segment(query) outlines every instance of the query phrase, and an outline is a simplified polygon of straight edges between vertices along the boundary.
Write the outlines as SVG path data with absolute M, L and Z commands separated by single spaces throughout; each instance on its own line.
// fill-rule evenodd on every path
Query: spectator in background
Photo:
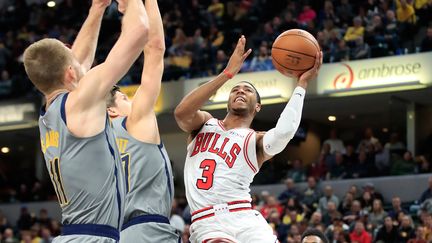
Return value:
M 339 24 L 340 21 L 334 10 L 333 2 L 330 0 L 326 0 L 324 3 L 324 9 L 323 9 L 319 12 L 318 21 L 319 23 L 323 23 L 327 20 L 329 20 L 335 23 L 335 24 Z M 320 27 L 322 27 L 321 25 Z
M 376 236 L 375 241 L 376 242 L 378 243 L 397 242 L 398 234 L 398 230 L 394 223 L 393 222 L 392 218 L 390 216 L 386 216 L 384 220 L 384 225 L 380 227 Z
M 345 213 L 343 219 L 346 223 L 350 224 L 354 222 L 359 219 L 362 215 L 362 210 L 360 201 L 356 200 L 354 200 L 351 205 L 351 206 L 350 210 Z
M 428 180 L 428 187 L 422 194 L 419 200 L 419 202 L 420 204 L 427 200 L 428 199 L 432 198 L 432 177 L 429 177 Z
M 335 202 L 331 201 L 330 200 L 327 204 L 327 206 L 326 210 L 323 214 L 323 218 L 322 220 L 326 227 L 331 224 L 337 219 L 341 219 L 342 218 L 342 214 L 337 210 L 337 206 Z
M 415 10 L 412 4 L 413 1 L 409 1 L 412 3 L 408 3 L 408 0 L 395 0 L 396 4 L 396 13 L 397 19 L 400 23 L 404 24 L 406 23 L 411 24 L 415 24 L 417 19 L 416 20 Z
M 339 210 L 344 215 L 348 213 L 351 209 L 352 204 L 355 198 L 351 192 L 346 192 L 345 196 L 343 198 L 342 202 L 340 203 Z
M 400 197 L 396 196 L 392 198 L 392 208 L 388 213 L 389 216 L 393 218 L 391 219 L 397 220 L 400 212 L 401 213 L 408 214 L 408 211 L 403 208 L 402 209 L 402 205 Z
M 41 239 L 40 243 L 51 243 L 53 240 L 53 235 L 52 237 L 51 232 L 49 228 L 43 227 L 41 229 Z
M 360 221 L 358 221 L 355 223 L 355 227 L 353 231 L 350 235 L 350 238 L 352 242 L 365 243 L 372 243 L 372 238 L 370 234 L 365 230 L 364 223 Z
M 30 230 L 30 229 L 33 224 L 33 220 L 27 208 L 28 207 L 22 207 L 20 211 L 20 217 L 19 217 L 17 222 L 17 226 L 19 230 Z
M 347 168 L 347 177 L 350 178 L 363 178 L 368 176 L 370 172 L 374 172 L 369 170 L 368 170 L 370 162 L 369 162 L 365 151 L 361 151 L 358 155 L 358 159 L 356 164 L 354 164 L 350 167 Z
M 318 211 L 314 211 L 316 212 L 313 212 L 310 218 L 309 222 L 309 226 L 310 228 L 314 228 L 323 223 L 322 220 L 322 213 Z
M 339 39 L 341 40 L 338 40 L 337 46 L 333 49 L 331 53 L 330 62 L 337 62 L 348 61 L 350 60 L 351 50 L 344 39 Z
M 214 74 L 222 72 L 226 65 L 228 61 L 228 58 L 224 51 L 220 49 L 220 50 L 217 51 L 215 67 Z
M 322 146 L 322 148 L 321 153 L 325 162 L 325 165 L 327 169 L 331 169 L 335 164 L 335 159 L 334 154 L 330 153 L 331 149 L 330 144 L 326 143 L 325 142 Z
M 8 62 L 12 55 L 11 51 L 7 48 L 2 40 L 0 40 L 0 70 L 1 70 L 5 68 Z
M 421 44 L 421 51 L 424 52 L 432 51 L 432 26 L 431 26 L 427 28 L 426 35 L 422 41 Z
M 39 213 L 39 218 L 35 221 L 43 227 L 50 227 L 51 222 L 51 218 L 48 215 L 48 211 L 45 209 L 41 209 Z
M 293 179 L 291 178 L 289 178 L 285 180 L 286 189 L 279 195 L 278 200 L 282 203 L 284 203 L 288 201 L 288 199 L 293 198 L 299 200 L 300 198 L 300 194 L 295 187 L 295 184 Z
M 335 163 L 330 170 L 327 177 L 332 180 L 337 179 L 342 179 L 346 177 L 347 176 L 346 169 L 344 162 L 344 158 L 342 154 L 343 153 L 337 152 L 334 154 L 335 162 Z
M 263 217 L 267 219 L 271 212 L 275 211 L 279 213 L 279 215 L 282 215 L 283 211 L 283 207 L 281 206 L 273 195 L 269 195 L 271 196 L 268 196 L 266 202 L 260 211 L 263 216 Z
M 337 130 L 334 128 L 333 127 L 330 131 L 329 138 L 324 141 L 323 144 L 329 144 L 330 146 L 330 153 L 341 152 L 339 153 L 345 154 L 346 152 L 345 148 L 344 143 L 341 139 L 338 138 L 337 134 Z
M 367 182 L 363 187 L 364 192 L 369 192 L 371 196 L 372 200 L 379 199 L 382 203 L 384 199 L 382 194 L 381 193 L 376 191 L 375 188 L 374 184 L 370 182 Z
M 393 132 L 390 136 L 389 142 L 387 142 L 384 146 L 384 148 L 388 150 L 392 153 L 399 152 L 397 151 L 405 150 L 406 148 L 404 144 L 400 141 L 399 134 L 395 132 Z
M 410 151 L 406 151 L 403 156 L 403 158 L 397 158 L 393 163 L 391 170 L 391 174 L 394 175 L 401 175 L 410 174 L 415 172 L 415 163 L 413 159 L 412 155 Z
M 284 15 L 284 20 L 282 24 L 279 27 L 278 31 L 281 33 L 287 30 L 294 29 L 298 28 L 298 24 L 294 17 L 292 12 L 291 11 L 287 11 Z
M 430 163 L 426 158 L 424 155 L 421 155 L 416 158 L 417 167 L 417 171 L 416 172 L 421 174 L 424 173 L 430 173 L 431 171 L 431 167 Z
M 271 57 L 269 54 L 269 50 L 267 46 L 266 42 L 263 42 L 260 47 L 258 53 L 254 56 L 249 65 L 248 70 L 249 71 L 253 72 L 260 71 L 264 71 L 273 70 L 274 68 L 272 62 Z
M 353 26 L 350 26 L 347 30 L 343 39 L 351 45 L 354 46 L 355 41 L 358 39 L 363 37 L 365 28 L 363 27 L 361 18 L 359 17 L 355 17 L 353 20 Z
M 310 178 L 311 177 L 318 179 L 324 178 L 327 172 L 327 168 L 325 162 L 325 157 L 323 153 L 321 153 L 317 161 L 315 161 L 310 164 L 309 165 L 307 169 L 307 174 Z
M 215 17 L 217 21 L 223 17 L 224 13 L 224 4 L 222 3 L 218 0 L 212 0 L 212 2 L 207 9 L 208 13 Z
M 243 17 L 247 16 L 249 12 L 253 5 L 253 1 L 251 0 L 241 0 L 239 4 L 240 5 L 235 8 L 236 9 L 236 13 L 234 17 L 234 21 L 236 21 L 236 22 L 242 19 L 243 19 Z
M 397 242 L 406 242 L 410 239 L 415 237 L 415 230 L 414 230 L 412 221 L 410 216 L 406 215 L 402 217 L 402 220 L 400 226 L 398 230 L 398 238 Z
M 352 51 L 351 56 L 353 60 L 369 58 L 371 53 L 370 46 L 364 41 L 363 37 L 359 37 L 353 42 L 355 42 L 355 46 Z
M 12 228 L 6 228 L 3 234 L 3 238 L 2 242 L 7 243 L 19 243 L 18 239 L 14 237 L 14 233 Z
M 403 42 L 405 42 L 412 41 L 412 37 L 416 34 L 417 30 L 416 24 L 417 20 L 414 7 L 406 0 L 396 0 L 396 4 L 397 8 L 396 11 L 396 16 L 399 23 L 399 32 Z
M 373 204 L 371 212 L 368 215 L 368 222 L 371 226 L 372 229 L 376 229 L 376 228 L 384 223 L 384 220 L 387 216 L 387 212 L 385 212 L 382 205 L 382 201 L 378 199 L 374 199 L 376 200 L 373 200 Z
M 407 243 L 426 243 L 428 242 L 426 238 L 426 231 L 425 227 L 418 225 L 415 232 L 415 236 L 407 241 Z
M 340 19 L 341 26 L 345 28 L 350 24 L 352 19 L 354 15 L 353 12 L 353 8 L 351 4 L 350 5 L 349 0 L 341 0 L 336 9 L 337 15 Z
M 385 24 L 385 39 L 391 51 L 389 52 L 390 56 L 393 52 L 393 50 L 398 50 L 396 49 L 400 48 L 399 43 L 400 37 L 399 39 L 398 27 L 397 18 L 396 20 L 395 12 L 392 10 L 387 10 L 384 22 Z
M 378 170 L 378 175 L 387 175 L 390 168 L 390 154 L 388 149 L 384 148 L 380 142 L 379 142 L 375 144 L 375 166 Z
M 1 71 L 0 84 L 0 96 L 6 96 L 11 94 L 12 90 L 12 81 L 8 71 L 7 70 L 3 70 Z
M 302 204 L 304 204 L 310 211 L 314 211 L 316 210 L 318 206 L 318 202 L 321 196 L 321 192 L 314 177 L 308 177 L 307 183 L 307 187 L 304 192 L 303 195 Z
M 323 214 L 327 212 L 328 202 L 333 202 L 338 209 L 339 205 L 339 198 L 333 193 L 333 189 L 330 185 L 326 185 L 324 188 L 324 196 L 319 199 L 319 201 L 318 210 Z
M 306 2 L 303 6 L 302 11 L 299 15 L 298 18 L 298 23 L 302 26 L 304 27 L 307 26 L 307 23 L 315 20 L 316 16 L 316 14 L 315 10 L 311 8 L 311 6 L 307 3 Z
M 357 152 L 361 152 L 359 151 L 363 150 L 367 152 L 368 152 L 368 147 L 369 149 L 370 145 L 374 145 L 380 141 L 375 137 L 374 136 L 373 130 L 369 127 L 365 129 L 364 134 L 364 138 L 362 139 L 358 145 L 357 150 Z
M 287 174 L 287 178 L 291 178 L 293 179 L 295 183 L 302 182 L 306 181 L 306 175 L 302 160 L 298 159 L 295 159 L 292 164 L 292 168 L 289 170 Z

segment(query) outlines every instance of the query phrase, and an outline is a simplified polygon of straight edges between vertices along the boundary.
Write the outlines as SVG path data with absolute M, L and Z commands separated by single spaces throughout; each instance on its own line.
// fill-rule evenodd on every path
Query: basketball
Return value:
M 316 53 L 321 49 L 313 35 L 306 31 L 299 29 L 291 29 L 280 34 L 276 39 L 273 44 L 271 52 L 273 65 L 279 72 L 286 76 L 293 77 L 298 77 L 305 72 L 314 66 Z

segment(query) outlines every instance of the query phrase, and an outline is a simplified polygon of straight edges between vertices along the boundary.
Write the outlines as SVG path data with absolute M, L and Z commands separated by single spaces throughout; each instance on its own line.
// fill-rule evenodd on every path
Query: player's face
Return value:
M 228 102 L 228 112 L 232 112 L 236 114 L 242 114 L 246 115 L 251 114 L 255 115 L 255 113 L 259 111 L 261 106 L 257 101 L 257 95 L 254 88 L 250 84 L 246 83 L 240 83 L 235 86 L 231 90 Z
M 115 113 L 114 115 L 124 117 L 129 115 L 131 111 L 132 103 L 126 95 L 119 91 L 117 91 L 115 95 L 115 105 L 114 107 L 110 107 L 110 112 Z
M 321 239 L 317 236 L 315 236 L 309 235 L 311 236 L 307 236 L 303 239 L 302 243 L 322 243 Z

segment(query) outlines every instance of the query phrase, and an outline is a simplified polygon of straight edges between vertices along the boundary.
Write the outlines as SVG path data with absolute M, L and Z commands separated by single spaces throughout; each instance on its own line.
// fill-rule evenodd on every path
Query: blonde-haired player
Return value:
M 147 41 L 148 27 L 148 19 L 142 0 L 119 1 L 119 10 L 124 11 L 121 34 L 105 61 L 94 68 L 90 69 L 94 56 L 101 19 L 105 9 L 111 2 L 110 0 L 94 0 L 89 16 L 71 50 L 58 40 L 52 39 L 43 39 L 30 45 L 24 52 L 24 64 L 27 75 L 38 90 L 44 94 L 46 102 L 39 120 L 42 148 L 48 170 L 62 210 L 62 220 L 63 228 L 62 235 L 53 242 L 118 242 L 120 229 L 122 225 L 125 193 L 125 182 L 121 167 L 120 155 L 115 145 L 115 137 L 106 110 L 106 96 L 117 81 L 124 76 L 141 52 L 144 45 Z
M 188 94 L 175 109 L 175 117 L 181 129 L 191 134 L 188 146 L 184 174 L 186 193 L 192 216 L 191 235 L 191 242 L 237 242 L 260 243 L 277 241 L 273 231 L 259 212 L 251 209 L 250 184 L 264 162 L 283 150 L 294 135 L 299 125 L 307 83 L 316 76 L 322 62 L 322 54 L 317 52 L 315 66 L 300 77 L 290 100 L 278 119 L 276 127 L 266 132 L 256 132 L 249 128 L 256 114 L 260 110 L 259 95 L 254 86 L 247 82 L 240 82 L 233 87 L 229 95 L 228 104 L 228 113 L 223 121 L 214 118 L 207 112 L 199 110 L 205 103 L 222 85 L 239 72 L 244 61 L 252 50 L 245 51 L 246 38 L 241 36 L 225 70 L 214 79 L 202 85 Z

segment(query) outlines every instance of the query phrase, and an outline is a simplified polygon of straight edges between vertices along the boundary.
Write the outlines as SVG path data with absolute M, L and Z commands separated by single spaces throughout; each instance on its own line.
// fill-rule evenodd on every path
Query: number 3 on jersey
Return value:
M 198 179 L 197 180 L 196 185 L 198 189 L 206 190 L 210 189 L 213 185 L 213 179 L 216 166 L 216 161 L 212 159 L 206 159 L 201 162 L 200 167 L 203 171 L 202 174 L 202 178 Z

